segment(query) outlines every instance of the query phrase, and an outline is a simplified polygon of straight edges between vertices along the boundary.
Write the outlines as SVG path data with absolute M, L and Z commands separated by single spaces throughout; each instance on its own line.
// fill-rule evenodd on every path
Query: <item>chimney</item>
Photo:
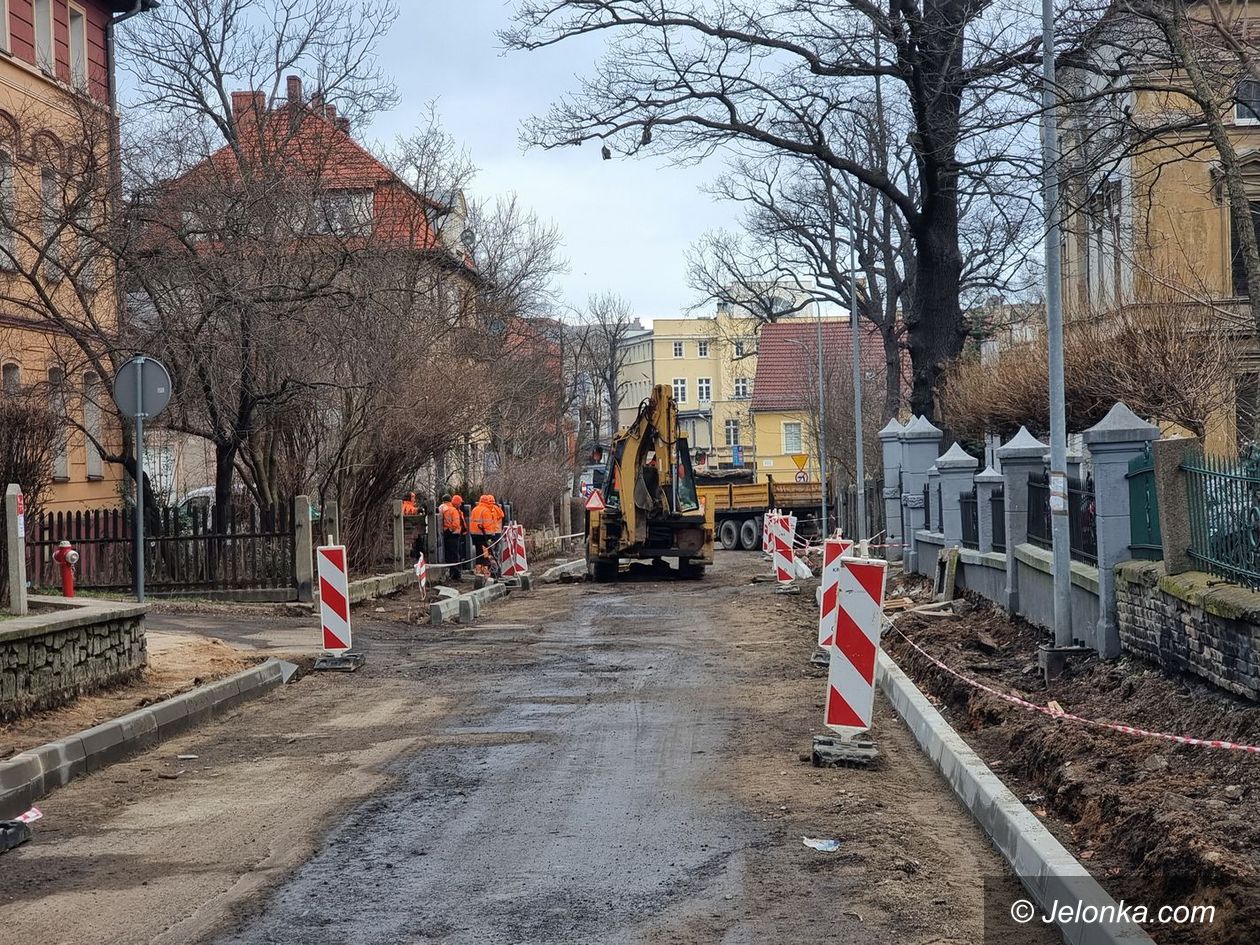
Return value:
M 290 106 L 299 105 L 303 103 L 302 87 L 302 81 L 299 75 L 289 75 L 286 79 L 287 98 Z
M 234 123 L 240 124 L 243 118 L 251 115 L 256 122 L 265 108 L 265 97 L 263 92 L 258 91 L 231 92 L 231 106 Z
M 349 135 L 351 128 L 351 124 L 349 118 L 345 117 L 339 117 L 335 119 L 335 127 L 343 133 Z

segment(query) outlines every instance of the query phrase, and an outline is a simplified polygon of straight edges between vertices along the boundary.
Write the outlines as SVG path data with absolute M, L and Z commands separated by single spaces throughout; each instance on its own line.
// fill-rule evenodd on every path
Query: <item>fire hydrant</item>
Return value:
M 74 574 L 73 569 L 79 560 L 80 556 L 78 552 L 72 548 L 69 541 L 62 539 L 53 555 L 53 560 L 61 567 L 62 591 L 63 595 L 69 598 L 75 596 L 74 585 Z

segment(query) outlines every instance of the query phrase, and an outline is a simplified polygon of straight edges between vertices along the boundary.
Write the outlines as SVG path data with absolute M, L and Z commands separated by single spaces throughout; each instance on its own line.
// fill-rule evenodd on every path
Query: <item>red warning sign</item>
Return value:
M 606 508 L 601 489 L 594 489 L 585 504 L 586 511 L 600 511 Z
M 351 648 L 351 631 L 348 592 L 348 577 L 346 559 L 346 550 L 344 546 L 322 546 L 317 549 L 317 563 L 323 644 L 327 651 L 340 655 Z

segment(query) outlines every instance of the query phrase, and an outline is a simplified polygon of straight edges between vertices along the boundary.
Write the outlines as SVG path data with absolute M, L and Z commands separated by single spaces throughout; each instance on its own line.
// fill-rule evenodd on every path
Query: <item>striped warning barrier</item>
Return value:
M 781 588 L 794 583 L 795 573 L 795 563 L 793 543 L 797 521 L 794 515 L 777 516 L 774 538 L 774 546 L 773 561 L 776 579 Z
M 769 561 L 772 556 L 774 522 L 777 516 L 777 510 L 769 509 L 763 517 L 762 522 L 762 543 L 761 547 L 763 555 Z
M 348 577 L 345 546 L 320 546 L 317 550 L 317 564 L 323 644 L 325 650 L 340 655 L 351 648 L 351 630 L 348 591 Z
M 823 562 L 821 572 L 821 598 L 818 628 L 818 646 L 825 648 L 830 647 L 836 628 L 840 573 L 842 568 L 841 557 L 849 552 L 853 542 L 837 537 L 825 539 L 823 547 Z
M 525 528 L 519 524 L 515 526 L 511 542 L 515 567 L 515 575 L 519 577 L 527 573 L 528 569 L 525 541 Z
M 524 527 L 512 521 L 506 527 L 499 548 L 500 576 L 505 579 L 519 577 L 528 572 L 528 567 L 525 546 L 525 532 Z
M 424 554 L 422 552 L 415 563 L 414 568 L 419 588 L 422 593 L 427 592 L 427 565 Z
M 885 592 L 887 561 L 842 557 L 838 586 L 838 606 L 836 610 L 836 626 L 829 652 L 829 672 L 823 724 L 846 737 L 869 728 L 872 718 L 876 664 Z

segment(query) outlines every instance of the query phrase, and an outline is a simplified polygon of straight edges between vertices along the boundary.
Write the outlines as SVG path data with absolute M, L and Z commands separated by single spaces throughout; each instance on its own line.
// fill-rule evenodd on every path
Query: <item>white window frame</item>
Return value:
M 711 378 L 703 377 L 697 379 L 697 387 L 698 401 L 701 403 L 708 403 L 712 401 L 712 382 Z
M 8 0 L 0 0 L 0 15 L 3 19 L 3 23 L 0 27 L 0 51 L 10 54 L 12 53 L 11 33 Z
M 70 83 L 76 89 L 85 93 L 88 89 L 88 21 L 85 9 L 73 4 L 68 4 L 68 42 Z M 80 36 L 76 37 L 76 21 L 79 27 Z M 79 48 L 76 54 L 76 38 Z
M 729 447 L 742 445 L 741 440 L 741 424 L 738 418 L 728 418 L 725 422 L 724 426 L 725 436 L 725 445 Z
M 709 342 L 705 340 L 697 342 L 697 352 L 699 357 L 706 358 L 709 356 Z
M 1240 80 L 1235 89 L 1234 118 L 1234 125 L 1260 125 L 1260 80 L 1252 78 L 1245 78 Z M 1255 97 L 1245 100 L 1242 95 L 1242 88 L 1246 83 L 1254 86 L 1256 93 Z
M 89 480 L 98 480 L 103 478 L 103 459 L 92 440 L 100 442 L 102 438 L 102 411 L 100 406 L 103 395 L 103 389 L 98 376 L 93 372 L 86 372 L 83 377 L 83 422 L 85 434 L 85 449 L 86 475 Z
M 685 355 L 684 342 L 680 341 L 674 341 L 672 350 L 674 358 L 683 358 Z
M 804 430 L 802 421 L 783 421 L 781 428 L 783 451 L 785 455 L 804 453 Z M 795 428 L 795 447 L 789 440 L 789 428 Z
M 734 355 L 736 357 L 743 357 L 745 353 L 744 343 L 741 341 L 736 341 L 733 343 Z
M 32 15 L 35 38 L 35 65 L 48 75 L 55 76 L 56 68 L 55 31 L 53 9 L 53 0 L 34 0 Z M 41 19 L 46 19 L 46 24 L 41 28 Z
M 733 385 L 733 399 L 747 399 L 749 396 L 749 382 L 748 378 L 741 377 L 734 379 Z
M 687 403 L 687 378 L 674 378 L 672 384 L 674 400 L 679 404 Z

